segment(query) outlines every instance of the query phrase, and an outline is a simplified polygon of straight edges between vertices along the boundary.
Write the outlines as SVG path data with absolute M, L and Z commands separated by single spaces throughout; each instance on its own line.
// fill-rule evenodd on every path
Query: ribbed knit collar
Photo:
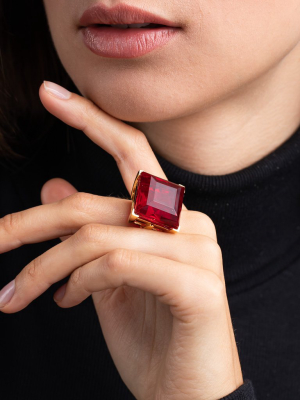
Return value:
M 234 173 L 216 176 L 203 175 L 184 170 L 173 164 L 156 154 L 159 161 L 169 180 L 186 185 L 185 205 L 188 209 L 200 211 L 208 215 L 216 225 L 218 240 L 222 250 L 224 270 L 228 293 L 233 294 L 248 289 L 261 283 L 278 273 L 296 259 L 300 257 L 300 126 L 290 138 L 274 151 L 251 166 Z
M 233 294 L 250 289 L 271 278 L 292 263 L 295 259 L 300 257 L 300 127 L 289 139 L 273 152 L 251 166 L 234 173 L 216 176 L 201 175 L 182 169 L 155 153 L 158 160 L 170 181 L 183 184 L 186 188 L 184 203 L 187 208 L 205 213 L 212 219 L 216 226 L 218 239 L 223 255 L 223 262 L 228 294 Z M 59 175 L 67 179 L 79 190 L 101 195 L 130 198 L 113 157 L 95 144 L 80 131 L 70 131 L 69 155 Z

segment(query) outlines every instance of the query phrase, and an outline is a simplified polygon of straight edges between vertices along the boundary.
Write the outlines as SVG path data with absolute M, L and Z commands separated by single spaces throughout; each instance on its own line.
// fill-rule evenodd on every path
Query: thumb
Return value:
M 64 179 L 60 178 L 53 178 L 46 182 L 43 186 L 41 190 L 41 200 L 42 204 L 46 204 L 58 201 L 64 198 L 77 192 L 76 188 Z M 68 236 L 64 236 L 60 238 L 62 241 L 68 239 L 70 235 Z
M 65 180 L 61 178 L 53 178 L 46 182 L 43 186 L 41 190 L 41 200 L 42 204 L 46 204 L 58 201 L 59 200 L 64 198 L 77 192 L 77 191 L 75 187 Z

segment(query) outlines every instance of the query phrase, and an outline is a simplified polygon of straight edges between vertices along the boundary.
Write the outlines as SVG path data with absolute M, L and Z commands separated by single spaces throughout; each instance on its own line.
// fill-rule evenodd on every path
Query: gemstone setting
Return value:
M 134 181 L 131 193 L 132 206 L 128 221 L 139 225 L 144 228 L 174 233 L 179 232 L 180 228 L 179 223 L 185 189 L 183 185 L 174 183 L 158 177 L 141 170 L 139 170 Z

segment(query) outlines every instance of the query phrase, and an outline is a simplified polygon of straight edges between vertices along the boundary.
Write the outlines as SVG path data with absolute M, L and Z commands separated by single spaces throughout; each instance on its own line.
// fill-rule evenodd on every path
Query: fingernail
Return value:
M 58 98 L 63 99 L 69 99 L 71 96 L 71 92 L 59 85 L 53 82 L 48 81 L 44 81 L 44 86 L 46 91 L 51 94 Z
M 5 286 L 3 288 L 0 292 L 0 308 L 4 307 L 11 299 L 12 298 L 15 291 L 15 280 L 13 280 L 10 282 Z
M 54 295 L 54 301 L 59 301 L 63 299 L 61 298 L 63 298 L 66 291 L 66 285 L 68 284 L 64 284 L 64 285 L 60 287 Z

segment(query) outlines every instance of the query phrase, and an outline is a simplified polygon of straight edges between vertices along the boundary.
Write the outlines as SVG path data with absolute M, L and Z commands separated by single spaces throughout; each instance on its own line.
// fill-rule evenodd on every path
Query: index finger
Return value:
M 103 111 L 94 103 L 90 100 L 86 98 L 70 92 L 58 85 L 52 82 L 45 81 L 44 85 L 41 85 L 39 92 L 40 98 L 45 108 L 52 114 L 67 124 L 79 130 L 82 130 L 91 140 L 113 156 L 119 169 L 125 185 L 130 194 L 134 180 L 139 170 L 143 170 L 158 177 L 168 180 L 158 161 L 144 133 L 137 129 L 126 124 Z M 56 97 L 57 93 L 62 90 L 66 98 Z M 182 209 L 187 210 L 186 206 L 182 205 Z

